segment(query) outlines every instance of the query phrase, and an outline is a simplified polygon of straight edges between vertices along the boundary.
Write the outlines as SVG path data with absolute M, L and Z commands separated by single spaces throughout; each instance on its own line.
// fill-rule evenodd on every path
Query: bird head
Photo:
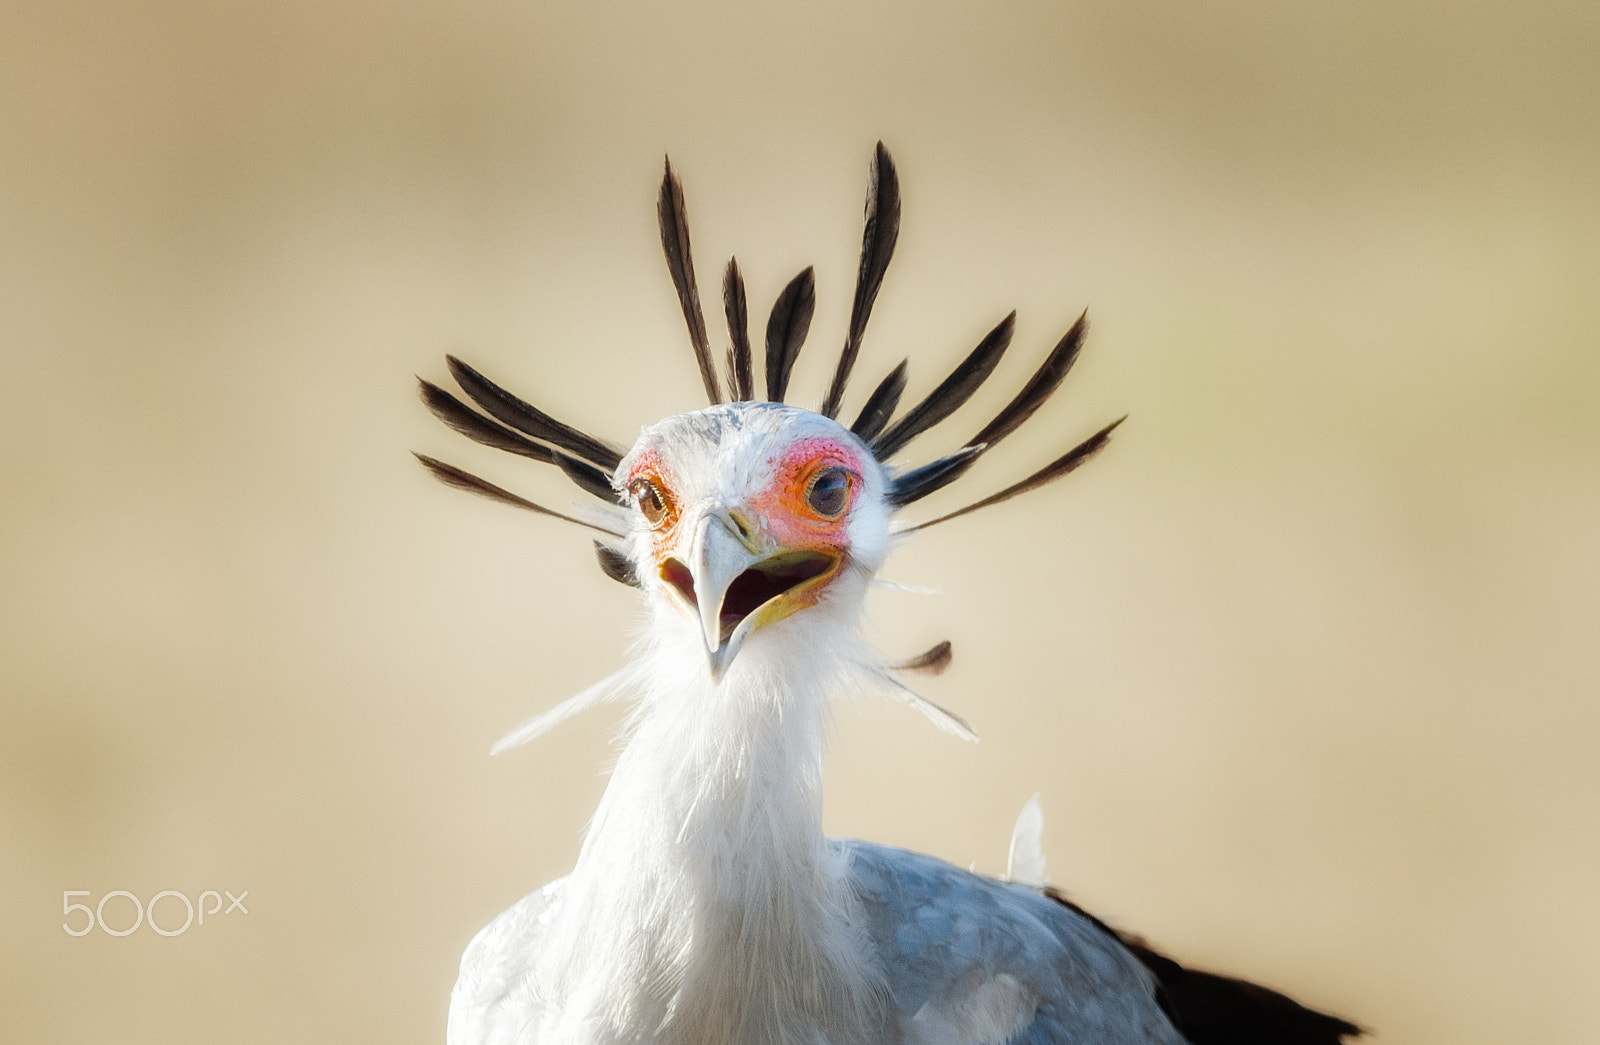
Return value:
M 1012 339 L 1015 312 L 1002 319 L 941 382 L 910 408 L 899 410 L 910 361 L 902 361 L 877 384 L 848 426 L 838 418 L 867 322 L 898 237 L 900 200 L 896 168 L 880 142 L 871 164 L 861 262 L 844 347 L 826 394 L 815 411 L 784 404 L 792 367 L 809 330 L 815 299 L 812 269 L 801 271 L 778 295 L 765 330 L 765 399 L 756 392 L 743 276 L 735 259 L 726 268 L 722 292 L 730 339 L 724 375 L 713 360 L 692 264 L 683 191 L 668 162 L 657 206 L 663 247 L 711 407 L 672 416 L 645 429 L 630 450 L 596 438 L 551 417 L 452 356 L 449 370 L 473 406 L 432 382 L 419 379 L 424 403 L 448 426 L 480 443 L 552 465 L 602 502 L 560 511 L 545 507 L 432 457 L 416 456 L 446 484 L 601 532 L 595 551 L 607 576 L 640 588 L 653 606 L 686 624 L 705 652 L 707 671 L 718 682 L 739 653 L 797 618 L 854 622 L 868 584 L 883 564 L 893 538 L 1009 499 L 1067 474 L 1102 448 L 1119 421 L 1105 426 L 1029 476 L 967 506 L 914 524 L 894 520 L 897 512 L 962 477 L 984 453 L 1030 418 L 1060 385 L 1077 357 L 1087 325 L 1080 315 L 1004 409 L 952 451 L 916 467 L 895 460 L 913 440 L 957 411 L 996 368 Z
M 670 607 L 696 626 L 706 650 L 709 673 L 718 680 L 750 637 L 796 614 L 819 607 L 850 620 L 889 550 L 888 478 L 865 443 L 837 422 L 809 411 L 771 402 L 740 402 L 677 415 L 646 429 L 616 470 L 614 482 L 633 512 L 628 552 L 634 575 L 648 597 Z

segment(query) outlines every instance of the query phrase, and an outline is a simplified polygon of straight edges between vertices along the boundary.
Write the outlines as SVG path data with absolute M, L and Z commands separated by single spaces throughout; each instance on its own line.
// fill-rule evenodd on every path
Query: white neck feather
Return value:
M 863 937 L 851 928 L 853 903 L 839 858 L 822 834 L 820 774 L 829 698 L 848 682 L 859 659 L 853 628 L 821 606 L 781 622 L 779 635 L 755 635 L 718 686 L 709 680 L 696 633 L 663 613 L 652 632 L 663 639 L 642 652 L 637 678 L 645 679 L 626 745 L 587 836 L 541 961 L 538 979 L 549 1000 L 539 1042 L 647 1042 L 713 1045 L 883 1041 L 883 988 Z

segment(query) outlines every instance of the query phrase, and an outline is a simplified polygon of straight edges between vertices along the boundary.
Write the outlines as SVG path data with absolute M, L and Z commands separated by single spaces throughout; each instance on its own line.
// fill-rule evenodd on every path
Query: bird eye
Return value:
M 830 518 L 840 516 L 847 504 L 851 472 L 842 467 L 834 466 L 819 471 L 812 479 L 805 497 L 810 508 L 819 514 Z
M 647 522 L 653 527 L 659 525 L 667 515 L 667 503 L 658 487 L 648 479 L 641 478 L 633 481 L 629 487 L 629 491 Z

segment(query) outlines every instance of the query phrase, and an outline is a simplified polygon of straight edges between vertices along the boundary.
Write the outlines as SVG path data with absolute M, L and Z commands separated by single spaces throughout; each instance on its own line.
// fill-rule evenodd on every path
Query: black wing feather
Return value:
M 1072 901 L 1053 886 L 1045 886 L 1044 893 L 1122 944 L 1153 974 L 1157 983 L 1157 1000 L 1174 1025 L 1192 1045 L 1342 1045 L 1345 1038 L 1364 1035 L 1364 1030 L 1350 1021 L 1305 1007 L 1281 993 L 1248 981 L 1188 968 L 1155 950 L 1139 937 L 1118 931 Z
M 748 327 L 748 315 L 744 282 L 735 257 L 730 259 L 725 274 L 723 288 L 724 307 L 731 338 L 728 354 L 728 376 L 731 400 L 736 401 L 748 401 L 754 398 L 753 356 Z
M 881 460 L 887 460 L 919 434 L 947 417 L 967 401 L 992 372 L 1011 341 L 1014 333 L 1016 314 L 1014 310 L 994 328 L 939 386 L 872 442 L 873 453 Z M 965 445 L 977 445 L 982 440 L 974 440 Z
M 774 304 L 766 330 L 766 370 L 767 398 L 773 402 L 783 402 L 793 365 L 808 333 L 815 306 L 814 268 L 808 267 L 789 282 Z
M 685 203 L 682 188 L 667 159 L 658 201 L 658 216 L 663 250 L 688 328 L 698 365 L 709 400 L 713 404 L 721 402 L 715 365 L 711 354 L 693 268 Z
M 819 412 L 830 418 L 836 417 L 842 404 L 843 394 L 859 351 L 863 334 L 897 241 L 901 208 L 897 174 L 891 157 L 881 141 L 876 146 L 866 199 L 863 244 L 848 335 L 826 398 Z
M 460 387 L 481 407 L 497 419 L 526 434 L 550 443 L 609 471 L 614 471 L 623 456 L 621 451 L 549 416 L 496 384 L 456 357 L 447 355 L 447 364 Z

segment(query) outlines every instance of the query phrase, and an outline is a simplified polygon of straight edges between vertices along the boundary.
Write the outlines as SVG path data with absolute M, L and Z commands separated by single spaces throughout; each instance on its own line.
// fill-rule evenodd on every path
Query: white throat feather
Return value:
M 821 763 L 830 697 L 855 684 L 861 658 L 853 623 L 824 607 L 781 623 L 782 642 L 759 634 L 719 684 L 710 681 L 692 629 L 663 605 L 650 640 L 638 653 L 638 702 L 626 728 L 626 744 L 590 828 L 533 976 L 546 1020 L 531 1040 L 691 1042 L 698 1044 L 881 1042 L 886 1015 L 883 977 L 859 928 L 841 857 L 821 830 Z

